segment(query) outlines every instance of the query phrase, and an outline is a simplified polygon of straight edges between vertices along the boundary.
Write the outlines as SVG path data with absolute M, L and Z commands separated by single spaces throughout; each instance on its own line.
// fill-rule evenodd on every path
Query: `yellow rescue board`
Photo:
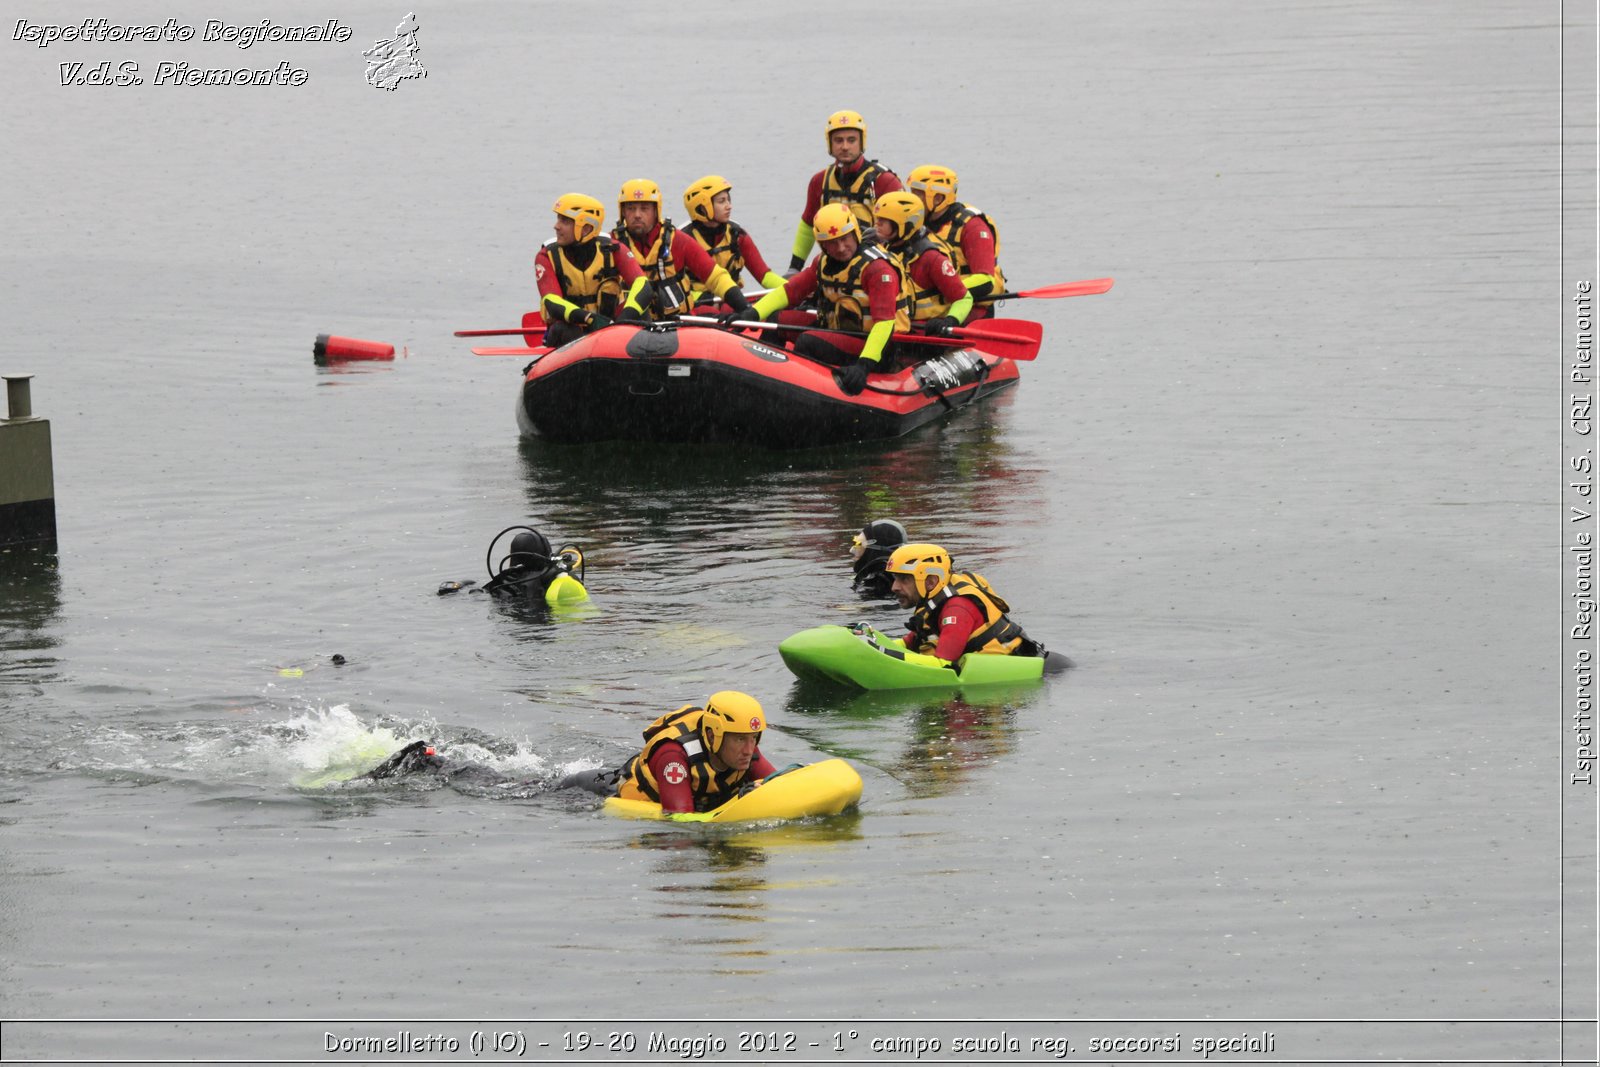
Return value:
M 845 760 L 834 758 L 775 775 L 753 790 L 708 812 L 665 815 L 658 803 L 610 797 L 603 803 L 606 813 L 626 818 L 666 820 L 682 822 L 721 822 L 778 820 L 837 814 L 858 801 L 862 791 L 862 779 Z

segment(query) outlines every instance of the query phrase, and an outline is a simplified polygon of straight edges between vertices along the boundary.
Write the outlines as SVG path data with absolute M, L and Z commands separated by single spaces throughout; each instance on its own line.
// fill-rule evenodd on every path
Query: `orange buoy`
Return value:
M 393 344 L 320 334 L 316 338 L 313 348 L 314 360 L 318 365 L 337 360 L 393 360 L 395 352 Z

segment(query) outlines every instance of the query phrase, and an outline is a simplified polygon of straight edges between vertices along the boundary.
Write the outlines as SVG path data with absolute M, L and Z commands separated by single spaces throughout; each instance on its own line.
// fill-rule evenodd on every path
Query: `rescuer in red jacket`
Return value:
M 795 239 L 789 267 L 791 272 L 801 270 L 813 248 L 815 215 L 822 206 L 841 202 L 854 214 L 864 235 L 872 231 L 872 206 L 880 196 L 903 188 L 899 178 L 876 161 L 865 158 L 866 122 L 858 112 L 843 110 L 830 115 L 826 125 L 827 148 L 834 161 L 811 178 Z

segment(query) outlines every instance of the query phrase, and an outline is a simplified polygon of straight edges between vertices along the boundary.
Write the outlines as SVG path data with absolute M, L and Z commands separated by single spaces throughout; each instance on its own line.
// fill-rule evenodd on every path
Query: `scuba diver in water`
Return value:
M 526 606 L 541 604 L 568 604 L 586 600 L 588 595 L 582 583 L 584 572 L 584 555 L 576 545 L 567 545 L 554 552 L 547 537 L 531 526 L 513 526 L 501 531 L 491 542 L 485 559 L 490 579 L 480 589 L 499 600 Z M 476 584 L 468 582 L 443 582 L 438 591 L 441 596 Z M 495 548 L 507 534 L 512 534 L 508 554 L 496 561 Z
M 906 543 L 908 536 L 903 524 L 891 519 L 869 521 L 853 539 L 850 551 L 855 578 L 852 587 L 865 598 L 882 599 L 891 597 L 892 577 L 885 573 L 884 567 L 894 549 Z
M 951 554 L 938 545 L 923 543 L 903 545 L 892 552 L 884 568 L 892 580 L 891 589 L 901 607 L 914 609 L 904 640 L 906 648 L 935 656 L 949 664 L 972 652 L 1046 657 L 1046 650 L 1008 616 L 1009 604 L 994 591 L 980 574 L 954 571 Z
M 409 743 L 387 758 L 377 768 L 356 777 L 360 779 L 383 780 L 416 773 L 445 770 L 446 762 L 427 741 L 420 740 Z
M 553 783 L 553 789 L 578 788 L 603 796 L 657 802 L 665 815 L 709 811 L 744 793 L 777 772 L 758 747 L 766 724 L 762 707 L 752 696 L 735 690 L 714 693 L 703 706 L 685 705 L 656 719 L 642 732 L 646 743 L 642 751 L 617 768 L 576 772 Z M 438 774 L 450 779 L 463 774 L 482 779 L 494 773 L 480 764 L 450 765 L 427 740 L 412 741 L 360 778 L 379 781 L 417 774 Z

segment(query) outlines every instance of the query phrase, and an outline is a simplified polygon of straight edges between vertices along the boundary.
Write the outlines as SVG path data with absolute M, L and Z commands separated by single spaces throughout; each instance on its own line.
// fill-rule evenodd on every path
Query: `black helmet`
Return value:
M 884 565 L 895 548 L 907 542 L 908 536 L 902 524 L 892 519 L 869 521 L 852 540 L 853 568 L 856 588 L 864 588 L 875 595 L 887 595 L 889 580 L 883 573 Z
M 526 528 L 514 536 L 510 544 L 509 566 L 541 569 L 549 565 L 551 557 L 551 545 L 547 538 L 541 533 L 530 528 Z
M 897 521 L 890 519 L 870 521 L 862 529 L 861 534 L 864 544 L 868 547 L 878 546 L 892 549 L 907 542 L 908 536 L 904 526 Z

